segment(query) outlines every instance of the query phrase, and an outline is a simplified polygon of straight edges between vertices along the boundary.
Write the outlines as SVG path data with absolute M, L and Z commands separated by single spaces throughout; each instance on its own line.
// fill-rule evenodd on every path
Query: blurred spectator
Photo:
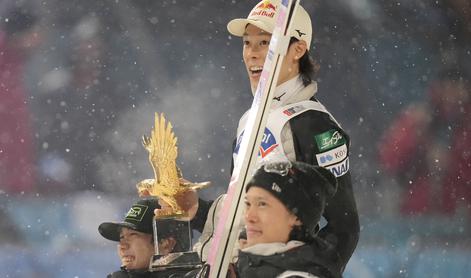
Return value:
M 58 27 L 48 29 L 48 40 L 30 65 L 30 69 L 33 75 L 30 79 L 30 86 L 36 86 L 33 105 L 34 113 L 34 127 L 37 134 L 37 143 L 40 191 L 54 194 L 76 190 L 93 189 L 98 186 L 96 157 L 105 152 L 107 143 L 103 135 L 113 123 L 115 116 L 121 107 L 114 98 L 115 92 L 105 77 L 106 73 L 105 65 L 110 65 L 107 60 L 105 50 L 107 46 L 101 32 L 103 25 L 97 16 L 85 15 L 76 19 L 61 20 L 53 21 Z
M 465 28 L 466 32 L 471 33 L 471 3 L 467 0 L 448 0 L 450 6 L 459 14 L 464 25 L 464 30 Z
M 427 94 L 428 100 L 421 103 L 413 103 L 404 109 L 385 132 L 379 146 L 380 163 L 387 173 L 397 178 L 397 182 L 404 186 L 401 212 L 405 214 L 415 214 L 435 212 L 450 214 L 454 213 L 459 200 L 463 200 L 469 209 L 471 202 L 471 136 L 471 117 L 469 113 L 471 106 L 469 77 L 462 71 L 455 69 L 441 72 L 436 79 L 431 82 Z
M 9 214 L 7 213 L 3 207 L 0 207 L 0 229 L 2 232 L 0 236 L 0 246 L 3 246 L 5 244 L 19 245 L 24 244 L 24 239 L 22 234 L 19 228 L 14 222 L 11 218 Z
M 143 132 L 126 132 L 123 125 L 138 126 L 134 123 L 142 121 L 141 114 L 132 121 L 121 119 L 130 113 L 137 114 L 140 108 L 136 108 L 142 100 L 154 111 L 159 110 L 151 100 L 159 98 L 146 84 L 147 75 L 138 61 L 139 41 L 135 47 L 128 37 L 123 35 L 124 29 L 120 24 L 116 24 L 115 14 L 110 12 L 104 17 L 92 11 L 100 5 L 93 2 L 85 5 L 89 13 L 70 11 L 70 16 L 49 19 L 48 37 L 29 67 L 31 74 L 28 85 L 35 90 L 33 105 L 38 158 L 39 192 L 51 194 L 83 190 L 106 190 L 116 193 L 129 192 L 135 189 L 126 186 L 127 182 L 123 182 L 123 177 L 132 177 L 131 183 L 136 183 L 138 168 L 132 161 L 135 151 L 144 151 L 136 137 Z M 146 62 L 149 66 L 153 66 L 147 54 L 145 54 Z M 116 138 L 123 138 L 116 144 Z
M 7 192 L 24 192 L 33 190 L 35 186 L 35 179 L 33 138 L 31 130 L 29 106 L 25 96 L 23 80 L 24 64 L 27 57 L 40 42 L 40 36 L 38 32 L 35 16 L 24 8 L 11 8 L 13 9 L 1 18 L 0 33 L 0 117 L 0 187 Z

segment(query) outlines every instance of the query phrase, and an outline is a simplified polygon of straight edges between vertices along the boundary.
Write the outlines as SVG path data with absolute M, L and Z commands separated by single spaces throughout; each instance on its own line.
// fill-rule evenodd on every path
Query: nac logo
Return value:
M 345 174 L 349 171 L 349 159 L 347 158 L 341 163 L 329 167 L 325 167 L 329 170 L 337 177 L 343 176 Z

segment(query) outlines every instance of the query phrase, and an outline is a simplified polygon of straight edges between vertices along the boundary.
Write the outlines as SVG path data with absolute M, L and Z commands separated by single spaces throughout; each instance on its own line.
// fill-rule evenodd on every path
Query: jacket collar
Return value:
M 273 255 L 278 253 L 282 253 L 294 248 L 301 246 L 305 244 L 304 242 L 292 240 L 286 243 L 262 243 L 258 244 L 242 249 L 243 252 L 250 253 L 255 255 L 268 256 Z
M 297 102 L 311 99 L 316 93 L 317 91 L 317 83 L 313 82 L 307 86 L 304 86 L 301 76 L 297 74 L 297 76 L 279 85 L 275 90 L 271 109 L 276 109 L 276 108 Z

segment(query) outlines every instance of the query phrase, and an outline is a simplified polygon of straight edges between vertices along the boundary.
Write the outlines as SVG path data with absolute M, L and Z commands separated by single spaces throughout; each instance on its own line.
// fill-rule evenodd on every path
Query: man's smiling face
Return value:
M 269 47 L 270 40 L 271 38 L 271 34 L 266 32 L 259 28 L 253 25 L 249 24 L 246 29 L 246 31 L 243 36 L 243 58 L 248 74 L 252 90 L 254 93 L 258 84 Z
M 120 241 L 118 245 L 118 252 L 121 262 L 124 267 L 129 270 L 146 269 L 149 267 L 150 260 L 154 252 L 154 247 L 152 241 L 152 235 L 140 232 L 128 228 L 122 227 L 120 234 Z

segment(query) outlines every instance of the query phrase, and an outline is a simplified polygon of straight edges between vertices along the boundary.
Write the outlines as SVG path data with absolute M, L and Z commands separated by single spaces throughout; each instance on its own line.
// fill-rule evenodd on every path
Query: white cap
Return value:
M 244 33 L 247 25 L 250 24 L 254 25 L 263 30 L 272 34 L 275 26 L 275 15 L 280 4 L 280 0 L 264 0 L 260 2 L 252 9 L 247 18 L 240 18 L 231 20 L 226 27 L 232 35 L 241 37 Z M 294 37 L 307 43 L 307 49 L 310 48 L 312 37 L 312 28 L 310 16 L 302 6 L 299 6 L 296 12 L 295 17 L 292 23 L 292 28 L 290 33 L 290 37 Z

